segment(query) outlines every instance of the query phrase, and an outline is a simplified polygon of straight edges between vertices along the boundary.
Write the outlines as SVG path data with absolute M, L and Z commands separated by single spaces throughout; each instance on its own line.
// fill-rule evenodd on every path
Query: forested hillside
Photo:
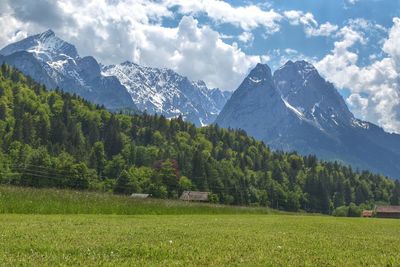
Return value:
M 382 176 L 366 172 L 359 173 L 337 163 L 320 162 L 313 156 L 302 157 L 294 153 L 273 152 L 261 142 L 249 137 L 243 131 L 222 129 L 217 126 L 198 128 L 180 118 L 168 120 L 161 116 L 118 114 L 113 114 L 76 96 L 57 91 L 48 91 L 42 86 L 6 65 L 1 65 L 0 77 L 0 182 L 8 184 L 41 187 L 51 187 L 113 191 L 120 194 L 139 192 L 151 193 L 156 198 L 176 198 L 185 189 L 211 191 L 213 201 L 227 204 L 266 205 L 276 208 L 293 211 L 301 209 L 318 212 L 330 213 L 337 207 L 353 203 L 371 205 L 377 202 L 399 204 L 400 184 Z

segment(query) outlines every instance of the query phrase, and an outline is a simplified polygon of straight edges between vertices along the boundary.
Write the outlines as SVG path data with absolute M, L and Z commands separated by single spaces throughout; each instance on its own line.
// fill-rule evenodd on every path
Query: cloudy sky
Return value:
M 10 43 L 51 28 L 62 38 L 76 46 L 81 56 L 94 55 L 102 64 L 114 64 L 129 60 L 148 66 L 168 67 L 195 80 L 204 80 L 211 87 L 218 87 L 225 90 L 234 90 L 251 68 L 258 62 L 268 63 L 274 70 L 287 60 L 305 59 L 313 63 L 323 76 L 335 84 L 357 117 L 377 123 L 388 131 L 400 133 L 400 0 L 278 0 L 262 1 L 168 0 L 151 1 L 147 0 L 0 0 L 0 47 Z

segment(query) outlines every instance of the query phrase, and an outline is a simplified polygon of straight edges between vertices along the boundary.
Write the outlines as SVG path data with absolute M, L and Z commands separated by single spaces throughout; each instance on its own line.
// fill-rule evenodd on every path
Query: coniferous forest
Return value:
M 304 211 L 351 215 L 358 212 L 358 207 L 370 207 L 377 203 L 400 204 L 400 183 L 383 176 L 364 171 L 360 172 L 336 162 L 321 162 L 314 156 L 301 156 L 297 154 L 271 151 L 265 144 L 246 135 L 245 131 L 224 129 L 215 125 L 199 128 L 179 118 L 169 120 L 162 116 L 132 113 L 128 111 L 112 113 L 77 96 L 64 93 L 58 90 L 50 91 L 7 65 L 1 65 L 0 77 L 0 183 L 22 186 L 66 188 L 88 190 L 111 191 L 117 194 L 149 193 L 158 198 L 177 198 L 183 190 L 209 191 L 211 201 L 225 204 L 269 206 L 273 208 L 291 211 L 306 210 Z

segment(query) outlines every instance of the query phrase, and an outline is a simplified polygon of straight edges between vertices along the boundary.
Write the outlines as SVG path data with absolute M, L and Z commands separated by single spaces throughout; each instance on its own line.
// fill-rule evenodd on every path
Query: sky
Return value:
M 356 117 L 378 124 L 387 131 L 400 133 L 400 0 L 275 0 L 266 1 L 236 0 L 226 1 L 204 0 L 53 0 L 0 0 L 0 7 L 0 47 L 51 28 L 61 38 L 75 45 L 81 56 L 92 55 L 103 64 L 117 64 L 128 60 L 145 66 L 170 68 L 194 80 L 204 80 L 209 87 L 216 87 L 226 90 L 235 90 L 252 67 L 259 62 L 268 64 L 274 71 L 288 60 L 306 60 L 312 63 L 323 77 L 333 83 L 346 100 L 347 104 Z

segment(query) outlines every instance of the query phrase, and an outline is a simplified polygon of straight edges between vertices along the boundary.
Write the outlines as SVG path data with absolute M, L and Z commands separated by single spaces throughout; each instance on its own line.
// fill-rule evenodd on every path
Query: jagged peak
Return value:
M 119 65 L 124 66 L 137 66 L 139 65 L 131 61 L 127 60 L 123 62 Z
M 294 65 L 294 62 L 292 60 L 288 60 L 281 68 L 285 66 L 289 66 Z
M 266 64 L 261 63 L 257 63 L 257 64 L 253 69 L 252 71 L 262 72 L 266 73 L 270 73 L 271 71 L 270 67 Z
M 46 62 L 49 61 L 56 61 L 62 58 L 70 58 L 75 59 L 79 58 L 76 48 L 71 44 L 67 42 L 56 36 L 53 30 L 49 29 L 47 31 L 34 35 L 28 37 L 24 39 L 14 43 L 8 45 L 1 50 L 1 54 L 9 55 L 16 52 L 22 51 L 26 51 L 31 53 L 37 58 Z
M 297 61 L 293 63 L 299 68 L 308 69 L 313 71 L 317 71 L 315 67 L 310 63 L 304 60 L 299 60 L 301 61 Z
M 40 39 L 41 38 L 44 38 L 55 37 L 55 32 L 53 30 L 49 29 L 48 30 L 39 34 Z
M 309 75 L 310 74 L 318 74 L 318 72 L 316 68 L 310 63 L 304 60 L 295 61 L 295 62 L 288 60 L 284 65 L 279 68 L 276 72 L 277 73 L 281 72 L 282 70 L 293 69 L 304 77 Z
M 248 76 L 248 77 L 251 81 L 256 82 L 268 80 L 272 78 L 271 70 L 269 66 L 266 64 L 258 63 L 250 72 Z
M 202 80 L 197 80 L 199 81 L 196 81 L 193 83 L 200 87 L 207 87 L 205 82 Z

